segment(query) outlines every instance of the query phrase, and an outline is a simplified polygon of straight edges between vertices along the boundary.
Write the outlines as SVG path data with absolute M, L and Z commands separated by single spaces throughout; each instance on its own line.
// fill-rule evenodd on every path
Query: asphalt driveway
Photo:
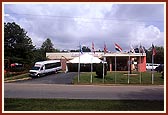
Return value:
M 77 74 L 77 72 L 71 72 L 67 73 L 61 73 L 53 74 L 45 76 L 39 78 L 35 78 L 27 80 L 21 81 L 17 81 L 14 83 L 26 83 L 30 84 L 28 83 L 33 84 L 72 84 L 73 79 Z

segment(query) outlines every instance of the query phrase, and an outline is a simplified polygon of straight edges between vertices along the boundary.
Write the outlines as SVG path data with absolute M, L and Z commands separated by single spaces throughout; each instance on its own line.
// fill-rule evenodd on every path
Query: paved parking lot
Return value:
M 72 84 L 73 79 L 77 74 L 77 72 L 71 72 L 67 73 L 61 73 L 53 74 L 45 76 L 39 78 L 35 78 L 27 80 L 22 81 L 18 81 L 15 83 L 26 83 L 30 84 L 28 83 L 33 84 Z

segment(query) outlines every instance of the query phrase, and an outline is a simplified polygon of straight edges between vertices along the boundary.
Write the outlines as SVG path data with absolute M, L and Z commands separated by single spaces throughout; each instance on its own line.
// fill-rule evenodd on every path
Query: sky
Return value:
M 110 3 L 43 3 L 39 4 L 35 3 L 17 4 L 16 3 L 4 4 L 4 22 L 14 22 L 20 25 L 26 31 L 28 36 L 32 39 L 33 44 L 36 48 L 40 48 L 43 42 L 48 38 L 50 38 L 56 49 L 65 50 L 78 49 L 79 44 L 91 48 L 92 41 L 96 50 L 103 50 L 105 43 L 108 50 L 114 52 L 115 50 L 114 44 L 116 43 L 125 51 L 129 50 L 131 46 L 136 47 L 141 44 L 143 46 L 147 49 L 152 46 L 152 43 L 157 46 L 164 46 L 164 5 L 162 4 L 124 4 L 117 4 L 112 2 Z

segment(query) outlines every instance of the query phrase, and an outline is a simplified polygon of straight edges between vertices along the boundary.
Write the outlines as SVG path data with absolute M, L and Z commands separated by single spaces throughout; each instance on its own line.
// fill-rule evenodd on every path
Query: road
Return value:
M 7 98 L 56 98 L 75 99 L 104 99 L 123 100 L 128 100 L 126 99 L 132 100 L 136 100 L 134 99 L 141 100 L 164 100 L 164 87 L 162 86 L 130 86 L 126 85 L 120 86 L 115 86 L 95 85 L 75 85 L 55 84 L 32 84 L 20 83 L 22 84 L 16 83 L 5 83 L 4 86 L 4 97 Z

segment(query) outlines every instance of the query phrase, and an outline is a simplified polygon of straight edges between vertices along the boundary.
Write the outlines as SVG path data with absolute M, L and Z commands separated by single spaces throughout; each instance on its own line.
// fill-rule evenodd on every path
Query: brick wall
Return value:
M 146 70 L 146 56 L 143 56 L 143 58 L 142 56 L 140 60 L 140 56 L 138 62 L 139 62 L 138 67 L 139 68 L 138 71 L 141 72 L 145 72 Z M 141 64 L 140 62 L 141 60 Z
M 66 71 L 66 59 L 61 59 L 60 62 L 61 60 L 62 70 L 65 71 Z

